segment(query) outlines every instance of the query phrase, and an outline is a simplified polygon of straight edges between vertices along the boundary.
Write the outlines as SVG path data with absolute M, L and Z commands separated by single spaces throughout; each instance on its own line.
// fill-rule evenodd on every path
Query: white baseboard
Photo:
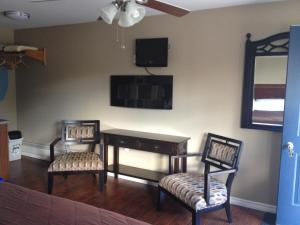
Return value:
M 34 143 L 24 142 L 23 144 L 22 155 L 44 160 L 49 160 L 50 151 L 49 149 L 49 145 L 38 144 Z M 276 206 L 259 202 L 252 201 L 235 197 L 231 197 L 231 204 L 243 207 L 271 213 L 276 213 Z M 152 182 L 150 182 L 140 179 L 129 177 L 130 176 L 119 175 L 119 178 L 135 182 L 157 186 L 157 184 Z M 114 176 L 114 174 L 112 173 L 108 173 L 108 176 Z M 54 150 L 58 153 L 62 151 L 58 149 Z
M 49 160 L 50 156 L 50 145 L 39 144 L 28 142 L 23 142 L 22 155 L 27 156 L 34 158 L 45 160 Z M 62 152 L 59 148 L 55 148 L 55 152 L 58 153 Z
M 230 200 L 232 205 L 236 205 L 247 208 L 254 209 L 260 211 L 272 213 L 274 213 L 275 215 L 277 207 L 273 205 L 263 203 L 259 202 L 256 202 L 248 200 L 235 197 L 231 197 Z

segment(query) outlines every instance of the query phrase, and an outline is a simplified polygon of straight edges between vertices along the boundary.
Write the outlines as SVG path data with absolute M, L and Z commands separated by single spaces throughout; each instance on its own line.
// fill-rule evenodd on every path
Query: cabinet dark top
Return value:
M 154 133 L 143 132 L 137 131 L 128 130 L 118 129 L 112 129 L 108 130 L 100 131 L 104 134 L 117 135 L 131 137 L 142 138 L 146 139 L 162 141 L 174 143 L 180 143 L 185 142 L 191 138 L 189 137 L 185 137 L 169 135 Z

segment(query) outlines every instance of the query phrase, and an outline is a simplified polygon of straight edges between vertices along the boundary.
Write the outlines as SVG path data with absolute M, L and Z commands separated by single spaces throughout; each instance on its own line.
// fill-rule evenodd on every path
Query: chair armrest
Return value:
M 225 174 L 235 173 L 236 171 L 236 169 L 229 169 L 227 170 L 221 170 L 210 172 L 206 175 L 211 176 Z
M 55 139 L 50 145 L 50 162 L 51 164 L 54 160 L 54 146 L 62 139 L 59 137 Z
M 172 161 L 173 160 L 181 158 L 196 157 L 202 156 L 202 153 L 195 153 L 191 154 L 179 155 L 171 156 Z
M 170 168 L 171 166 L 171 174 L 173 174 L 174 170 L 174 166 L 176 158 L 177 159 L 183 158 L 194 157 L 198 157 L 202 156 L 202 153 L 195 153 L 191 154 L 179 155 L 171 156 L 171 160 L 170 164 L 171 162 Z

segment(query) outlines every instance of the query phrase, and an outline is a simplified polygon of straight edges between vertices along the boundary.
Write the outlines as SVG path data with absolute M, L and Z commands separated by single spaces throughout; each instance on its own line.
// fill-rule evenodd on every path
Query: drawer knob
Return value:
M 159 146 L 155 145 L 157 146 L 154 146 L 154 149 L 159 149 Z
M 121 145 L 122 144 L 126 143 L 124 141 L 120 141 Z

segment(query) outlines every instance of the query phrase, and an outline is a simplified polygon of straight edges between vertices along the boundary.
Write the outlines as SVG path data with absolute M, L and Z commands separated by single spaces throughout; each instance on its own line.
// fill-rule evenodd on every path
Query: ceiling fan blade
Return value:
M 186 9 L 177 6 L 171 5 L 173 4 L 166 3 L 156 0 L 148 0 L 144 2 L 142 1 L 144 0 L 137 0 L 136 2 L 139 4 L 164 12 L 174 16 L 181 17 L 189 13 L 190 11 Z

